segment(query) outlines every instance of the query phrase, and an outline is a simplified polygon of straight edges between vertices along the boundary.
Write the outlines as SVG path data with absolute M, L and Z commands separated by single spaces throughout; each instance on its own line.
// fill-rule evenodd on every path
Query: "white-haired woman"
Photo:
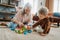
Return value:
M 31 18 L 31 5 L 30 4 L 26 4 L 22 11 L 22 12 L 17 13 L 13 19 L 14 20 L 20 25 L 18 26 L 24 26 L 24 24 L 28 24 L 30 22 Z

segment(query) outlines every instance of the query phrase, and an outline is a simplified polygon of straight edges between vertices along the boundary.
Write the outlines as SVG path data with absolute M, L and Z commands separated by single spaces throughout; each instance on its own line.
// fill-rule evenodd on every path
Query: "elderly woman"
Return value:
M 30 4 L 26 4 L 22 12 L 17 13 L 13 19 L 14 20 L 18 23 L 16 24 L 19 24 L 19 26 L 23 26 L 24 24 L 28 24 L 30 22 L 31 18 L 31 5 Z
M 46 7 L 42 7 L 39 11 L 39 19 L 32 27 L 34 28 L 38 26 L 39 24 L 40 26 L 43 30 L 43 32 L 39 32 L 39 35 L 40 33 L 43 37 L 44 36 L 49 33 L 50 29 L 50 23 L 48 15 L 47 17 L 48 9 Z

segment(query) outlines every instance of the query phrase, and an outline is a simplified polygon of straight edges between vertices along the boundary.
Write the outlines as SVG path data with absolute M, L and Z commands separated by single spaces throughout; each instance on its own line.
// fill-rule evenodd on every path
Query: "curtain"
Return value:
M 46 0 L 45 6 L 49 9 L 49 12 L 53 12 L 53 0 Z

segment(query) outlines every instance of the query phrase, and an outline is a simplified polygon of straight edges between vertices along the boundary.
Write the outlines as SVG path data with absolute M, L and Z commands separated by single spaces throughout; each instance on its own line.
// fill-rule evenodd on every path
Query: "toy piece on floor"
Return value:
M 24 35 L 25 35 L 32 32 L 31 27 L 27 25 L 26 28 L 27 30 L 24 31 Z
M 31 33 L 32 31 L 33 30 L 28 30 L 28 33 Z
M 24 35 L 27 35 L 28 31 L 26 29 L 24 32 Z
M 17 26 L 17 24 L 13 22 L 8 23 L 7 25 L 10 29 L 14 31 Z
M 29 26 L 24 26 L 20 28 L 16 28 L 15 31 L 16 33 L 21 34 L 27 35 L 27 34 L 32 32 L 32 31 Z
M 22 34 L 23 32 L 23 31 L 19 29 L 15 29 L 15 32 L 19 34 Z
M 21 34 L 27 29 L 24 27 L 20 27 L 22 28 L 16 28 L 15 31 L 16 33 Z
M 24 36 L 25 35 L 32 32 L 32 30 L 25 30 L 24 32 Z
M 27 30 L 31 30 L 31 28 L 28 24 L 27 26 Z

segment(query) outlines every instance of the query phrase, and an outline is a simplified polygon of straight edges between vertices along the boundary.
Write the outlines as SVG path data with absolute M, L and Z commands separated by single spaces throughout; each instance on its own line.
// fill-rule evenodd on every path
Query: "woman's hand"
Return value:
M 25 25 L 23 23 L 19 23 L 19 26 L 22 27 Z
M 25 25 L 22 23 L 19 25 L 23 27 Z

